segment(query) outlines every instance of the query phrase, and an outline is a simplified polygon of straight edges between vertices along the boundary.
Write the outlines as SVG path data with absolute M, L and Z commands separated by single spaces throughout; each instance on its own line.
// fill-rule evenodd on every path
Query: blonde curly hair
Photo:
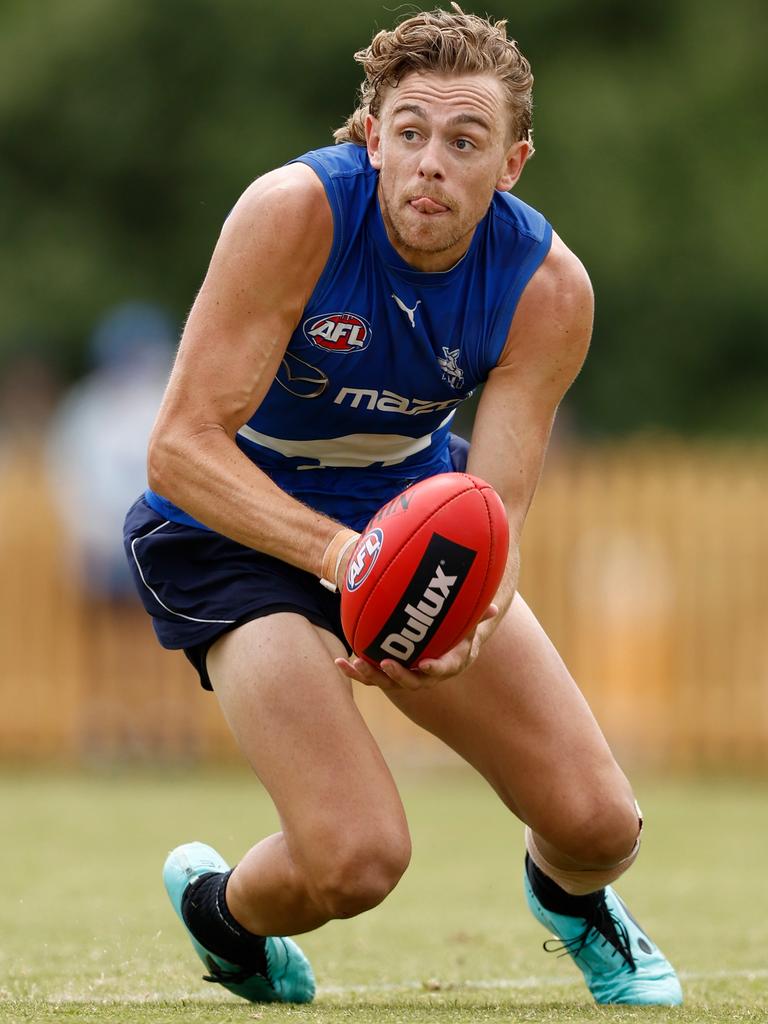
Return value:
M 365 146 L 365 118 L 369 114 L 379 116 L 383 94 L 387 87 L 394 87 L 411 71 L 429 71 L 448 73 L 492 73 L 500 80 L 507 98 L 510 116 L 510 138 L 532 142 L 532 93 L 533 77 L 529 63 L 513 40 L 506 36 L 506 20 L 495 21 L 464 13 L 457 3 L 451 3 L 452 12 L 439 9 L 419 13 L 404 20 L 393 29 L 378 32 L 368 47 L 355 53 L 353 58 L 364 68 L 365 78 L 359 89 L 359 105 L 342 127 L 334 132 L 335 143 L 350 142 Z

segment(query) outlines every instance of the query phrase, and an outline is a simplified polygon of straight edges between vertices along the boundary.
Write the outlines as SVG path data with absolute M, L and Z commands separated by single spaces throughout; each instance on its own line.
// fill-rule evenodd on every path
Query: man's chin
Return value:
M 427 224 L 417 230 L 403 225 L 397 232 L 399 244 L 414 252 L 428 254 L 437 254 L 448 250 L 457 244 L 458 239 L 444 231 Z

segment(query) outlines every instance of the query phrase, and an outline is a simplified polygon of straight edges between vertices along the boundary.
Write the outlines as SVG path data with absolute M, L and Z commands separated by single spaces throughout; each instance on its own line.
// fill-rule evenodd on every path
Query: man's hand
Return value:
M 416 690 L 429 689 L 442 680 L 456 676 L 465 671 L 477 657 L 486 632 L 479 629 L 480 623 L 471 634 L 439 658 L 425 659 L 412 669 L 408 669 L 397 661 L 390 659 L 383 660 L 378 669 L 363 659 L 353 655 L 349 659 L 338 658 L 334 661 L 345 676 L 366 685 L 377 686 L 384 690 L 397 689 Z M 499 613 L 496 604 L 491 604 L 482 617 L 481 623 L 489 621 Z

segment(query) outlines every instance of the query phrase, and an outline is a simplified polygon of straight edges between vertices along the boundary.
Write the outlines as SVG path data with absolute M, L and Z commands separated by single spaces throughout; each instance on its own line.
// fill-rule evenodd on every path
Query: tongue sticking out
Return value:
M 419 212 L 426 214 L 433 214 L 446 212 L 449 208 L 427 197 L 421 197 L 410 201 L 410 205 Z

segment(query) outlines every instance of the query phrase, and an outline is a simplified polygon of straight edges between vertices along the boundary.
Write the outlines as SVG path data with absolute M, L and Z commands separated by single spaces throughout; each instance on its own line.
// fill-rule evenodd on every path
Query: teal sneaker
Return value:
M 214 849 L 198 841 L 178 846 L 167 856 L 163 871 L 163 881 L 173 907 L 188 933 L 197 954 L 210 973 L 203 980 L 220 984 L 234 994 L 252 1002 L 280 1002 L 303 1003 L 312 1001 L 315 993 L 315 982 L 311 966 L 299 947 L 291 939 L 280 937 L 266 937 L 267 975 L 255 973 L 211 953 L 198 942 L 188 929 L 182 913 L 182 899 L 187 886 L 209 872 L 226 872 L 230 867 Z
M 612 888 L 607 885 L 604 897 L 594 914 L 587 918 L 562 915 L 545 909 L 534 893 L 526 872 L 525 891 L 528 904 L 534 916 L 557 937 L 558 943 L 544 942 L 546 951 L 568 953 L 583 973 L 586 983 L 596 1002 L 600 1004 L 677 1005 L 683 1002 L 681 986 L 673 967 L 642 930 Z

